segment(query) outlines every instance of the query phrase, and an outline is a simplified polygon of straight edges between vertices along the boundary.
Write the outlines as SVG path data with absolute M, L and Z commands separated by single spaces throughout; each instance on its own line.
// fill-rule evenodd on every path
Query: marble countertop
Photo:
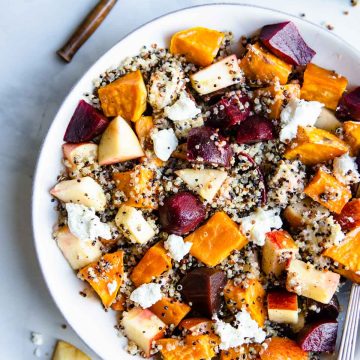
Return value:
M 147 21 L 174 10 L 203 3 L 211 3 L 217 1 L 175 0 L 120 0 L 109 16 L 89 41 L 83 47 L 70 64 L 63 64 L 54 53 L 97 1 L 93 0 L 74 1 L 70 0 L 54 1 L 44 0 L 2 0 L 0 16 L 0 52 L 1 56 L 0 113 L 1 124 L 0 139 L 0 158 L 3 168 L 0 180 L 1 213 L 0 218 L 1 239 L 0 256 L 1 289 L 0 302 L 0 359 L 30 359 L 34 358 L 49 359 L 56 339 L 63 339 L 72 343 L 85 351 L 94 359 L 98 359 L 69 327 L 52 300 L 43 280 L 36 257 L 32 240 L 30 207 L 32 180 L 36 160 L 41 143 L 54 116 L 62 101 L 73 85 L 96 59 L 129 32 Z M 299 1 L 271 0 L 244 0 L 239 2 L 271 7 L 296 15 L 305 14 L 306 19 L 325 26 L 334 27 L 333 31 L 360 50 L 360 6 L 350 7 L 350 0 L 307 0 Z M 32 330 L 42 334 L 44 343 L 37 348 L 30 340 Z

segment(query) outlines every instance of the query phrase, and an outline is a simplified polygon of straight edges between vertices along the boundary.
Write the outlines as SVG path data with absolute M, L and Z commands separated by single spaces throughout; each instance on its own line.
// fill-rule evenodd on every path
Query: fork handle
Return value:
M 83 44 L 93 33 L 103 21 L 109 13 L 115 4 L 117 0 L 101 0 L 91 11 L 80 25 L 75 31 L 63 47 L 56 52 L 65 62 L 70 62 L 73 57 L 77 51 Z

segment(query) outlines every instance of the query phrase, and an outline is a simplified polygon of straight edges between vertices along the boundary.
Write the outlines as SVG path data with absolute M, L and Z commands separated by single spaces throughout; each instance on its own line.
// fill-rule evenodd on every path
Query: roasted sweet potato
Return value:
M 334 177 L 326 172 L 321 168 L 320 168 L 309 183 L 304 190 L 304 193 L 331 211 L 340 214 L 343 208 L 347 202 L 351 199 L 352 195 L 350 190 L 341 183 Z
M 141 73 L 138 69 L 137 71 L 126 74 L 113 82 L 99 89 L 98 93 L 102 109 L 106 116 L 120 116 L 129 121 L 138 121 L 146 108 L 147 90 Z
M 299 159 L 306 165 L 314 165 L 331 160 L 348 152 L 349 148 L 347 144 L 334 135 L 327 131 L 313 127 L 298 127 L 298 131 L 296 137 L 289 146 L 284 155 L 289 160 Z
M 341 76 L 334 71 L 328 70 L 311 63 L 307 65 L 304 75 L 304 79 L 301 91 L 301 98 L 310 101 L 317 101 L 323 103 L 329 109 L 335 110 L 342 95 L 346 88 L 348 81 L 345 77 Z
M 113 176 L 116 186 L 119 191 L 123 192 L 127 199 L 125 202 L 120 201 L 120 202 L 114 201 L 119 206 L 126 205 L 138 208 L 148 208 L 153 209 L 157 206 L 151 190 L 151 186 L 150 182 L 154 179 L 154 172 L 151 170 L 144 167 L 145 166 L 138 165 L 132 170 L 124 172 L 115 173 Z
M 308 353 L 304 351 L 298 346 L 296 342 L 287 338 L 273 337 L 266 341 L 267 347 L 260 351 L 260 359 L 263 360 L 308 360 L 309 357 Z
M 360 122 L 354 121 L 347 121 L 342 124 L 344 125 L 343 126 L 344 134 L 346 142 L 350 145 L 352 155 L 358 155 L 360 148 Z
M 259 359 L 259 353 L 263 347 L 259 344 L 253 343 L 255 344 L 245 344 L 239 347 L 221 351 L 220 360 L 252 360 Z
M 326 249 L 323 253 L 323 255 L 329 257 L 340 264 L 344 266 L 346 269 L 356 273 L 360 271 L 360 227 L 358 227 L 348 233 L 343 241 L 339 245 Z
M 171 298 L 165 297 L 151 306 L 150 310 L 162 320 L 165 324 L 169 325 L 174 324 L 172 325 L 177 326 L 184 317 L 188 314 L 191 309 L 188 305 Z
M 167 254 L 167 252 L 160 241 L 148 250 L 140 261 L 135 267 L 131 273 L 130 278 L 137 287 L 145 283 L 151 282 L 153 277 L 157 277 L 166 271 L 172 268 L 171 258 Z
M 279 119 L 280 115 L 282 109 L 291 98 L 300 98 L 300 84 L 294 84 L 280 85 L 279 82 L 268 87 L 259 89 L 254 92 L 254 98 L 258 98 L 260 101 L 260 103 L 267 107 L 271 112 L 267 115 L 272 119 Z
M 154 125 L 152 116 L 141 116 L 139 120 L 135 122 L 135 131 L 138 138 L 142 147 L 144 148 L 145 143 L 150 137 L 150 132 L 152 129 Z
M 286 84 L 289 76 L 292 70 L 292 66 L 281 60 L 269 52 L 258 43 L 254 44 L 255 45 L 249 44 L 247 47 L 247 52 L 240 62 L 240 67 L 243 71 L 246 77 L 252 84 L 259 85 L 270 84 L 279 81 L 280 84 Z
M 176 33 L 172 36 L 170 46 L 170 52 L 173 54 L 180 54 L 184 55 L 188 61 L 203 67 L 210 65 L 213 61 L 220 48 L 221 42 L 224 37 L 224 33 L 202 27 L 196 27 L 188 29 Z
M 360 284 L 360 275 L 359 275 L 354 272 L 350 270 L 346 270 L 344 266 L 340 265 L 337 269 L 334 269 L 334 273 L 335 272 L 344 277 L 347 279 L 348 279 L 355 283 Z
M 208 334 L 213 332 L 213 326 L 214 322 L 213 321 L 208 319 L 209 318 L 189 318 L 182 320 L 179 325 L 179 329 L 184 331 L 185 329 L 186 334 L 197 335 L 204 334 Z
M 172 157 L 177 158 L 175 159 L 187 160 L 187 143 L 183 143 L 179 145 L 178 145 L 177 149 L 172 153 Z
M 162 356 L 163 360 L 176 360 L 180 359 L 185 360 L 199 360 L 197 359 L 209 360 L 215 356 L 214 348 L 217 344 L 212 335 L 202 335 L 194 336 L 190 335 L 185 338 L 185 343 L 183 343 L 179 340 L 170 338 L 157 340 L 156 344 L 161 346 L 160 352 Z
M 202 226 L 185 238 L 185 241 L 193 244 L 190 250 L 191 255 L 195 257 L 200 261 L 211 267 L 215 266 L 221 262 L 232 253 L 231 252 L 236 249 L 238 250 L 245 246 L 248 242 L 246 238 L 240 231 L 236 223 L 224 212 L 217 212 Z
M 227 306 L 231 309 L 235 307 L 236 309 L 241 310 L 243 306 L 246 306 L 247 311 L 248 311 L 253 319 L 257 322 L 260 327 L 263 327 L 266 317 L 266 309 L 264 303 L 266 294 L 264 289 L 260 282 L 256 279 L 252 279 L 245 283 L 236 286 L 232 280 L 229 281 L 224 289 L 224 295 L 226 302 Z
M 120 293 L 119 292 L 111 306 L 111 309 L 115 311 L 123 311 L 125 308 L 124 303 L 125 305 L 125 300 L 126 300 L 124 295 Z
M 105 308 L 108 308 L 114 301 L 123 280 L 123 251 L 120 250 L 114 253 L 107 254 L 101 257 L 101 259 L 97 262 L 92 263 L 81 269 L 78 273 L 78 277 L 88 282 L 99 296 L 100 297 Z

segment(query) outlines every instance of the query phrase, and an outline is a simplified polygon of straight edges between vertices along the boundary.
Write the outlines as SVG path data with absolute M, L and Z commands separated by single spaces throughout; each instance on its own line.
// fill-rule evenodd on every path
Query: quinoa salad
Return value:
M 104 310 L 117 312 L 118 322 L 114 328 L 129 340 L 126 349 L 131 355 L 167 360 L 234 359 L 291 360 L 318 359 L 321 354 L 335 352 L 340 308 L 336 294 L 347 279 L 360 284 L 360 202 L 358 198 L 360 134 L 360 88 L 348 88 L 348 79 L 333 70 L 316 65 L 316 52 L 305 42 L 294 23 L 288 21 L 264 26 L 252 37 L 235 38 L 231 32 L 198 27 L 183 30 L 173 35 L 168 48 L 161 48 L 155 44 L 141 49 L 138 55 L 126 59 L 94 80 L 93 92 L 85 94 L 78 104 L 64 134 L 63 159 L 64 168 L 51 192 L 59 217 L 53 233 L 58 246 L 79 279 L 84 280 L 84 289 L 79 295 L 97 297 Z

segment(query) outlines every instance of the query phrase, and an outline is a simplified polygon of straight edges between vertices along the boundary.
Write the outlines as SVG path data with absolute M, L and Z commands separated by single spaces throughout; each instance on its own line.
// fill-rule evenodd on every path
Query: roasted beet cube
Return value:
M 288 21 L 286 22 L 278 23 L 264 26 L 261 31 L 260 35 L 260 39 L 265 46 L 274 54 L 286 62 L 293 65 L 305 65 L 309 63 L 316 53 L 316 52 L 309 47 L 305 42 L 294 23 Z
M 95 108 L 83 100 L 81 100 L 78 105 L 69 123 L 64 136 L 63 140 L 67 142 L 74 143 L 89 141 L 93 139 L 97 136 L 101 134 L 105 130 L 109 123 L 108 119 Z
M 334 320 L 320 320 L 313 323 L 306 325 L 300 332 L 297 340 L 302 350 L 312 352 L 333 352 L 335 349 L 337 334 L 338 323 Z
M 340 310 L 340 305 L 338 299 L 336 295 L 335 294 L 328 304 L 325 304 L 321 303 L 309 298 L 306 298 L 306 306 L 308 310 L 308 314 L 307 318 L 310 319 L 317 319 L 321 318 L 332 319 L 336 319 L 339 314 Z
M 226 139 L 219 134 L 217 130 L 209 127 L 204 126 L 202 127 L 194 128 L 189 133 L 187 143 L 187 159 L 191 161 L 203 163 L 220 165 L 225 167 L 229 167 L 232 156 L 232 151 Z
M 181 192 L 164 199 L 163 205 L 159 207 L 159 219 L 163 229 L 170 233 L 180 235 L 187 233 L 193 230 L 204 220 L 206 212 L 204 207 L 199 199 L 194 195 L 189 192 Z
M 359 87 L 354 90 L 350 92 L 343 95 L 339 102 L 338 106 L 336 110 L 336 116 L 340 119 L 348 120 L 350 119 L 360 121 L 360 87 Z
M 236 139 L 238 144 L 249 144 L 264 141 L 273 140 L 275 137 L 275 130 L 274 126 L 270 120 L 258 115 L 254 115 L 249 117 L 241 123 L 238 127 Z
M 211 318 L 214 313 L 217 313 L 221 305 L 221 296 L 220 294 L 226 283 L 226 276 L 224 272 L 220 270 L 202 267 L 187 273 L 181 281 L 182 289 L 182 294 L 187 302 L 192 304 L 192 309 L 201 314 L 210 318 Z
M 250 112 L 250 102 L 248 97 L 244 95 L 238 96 L 234 95 L 227 97 L 223 97 L 218 103 L 214 105 L 209 109 L 210 115 L 207 117 L 206 124 L 208 126 L 221 129 L 226 129 L 233 126 L 238 124 L 249 116 Z

